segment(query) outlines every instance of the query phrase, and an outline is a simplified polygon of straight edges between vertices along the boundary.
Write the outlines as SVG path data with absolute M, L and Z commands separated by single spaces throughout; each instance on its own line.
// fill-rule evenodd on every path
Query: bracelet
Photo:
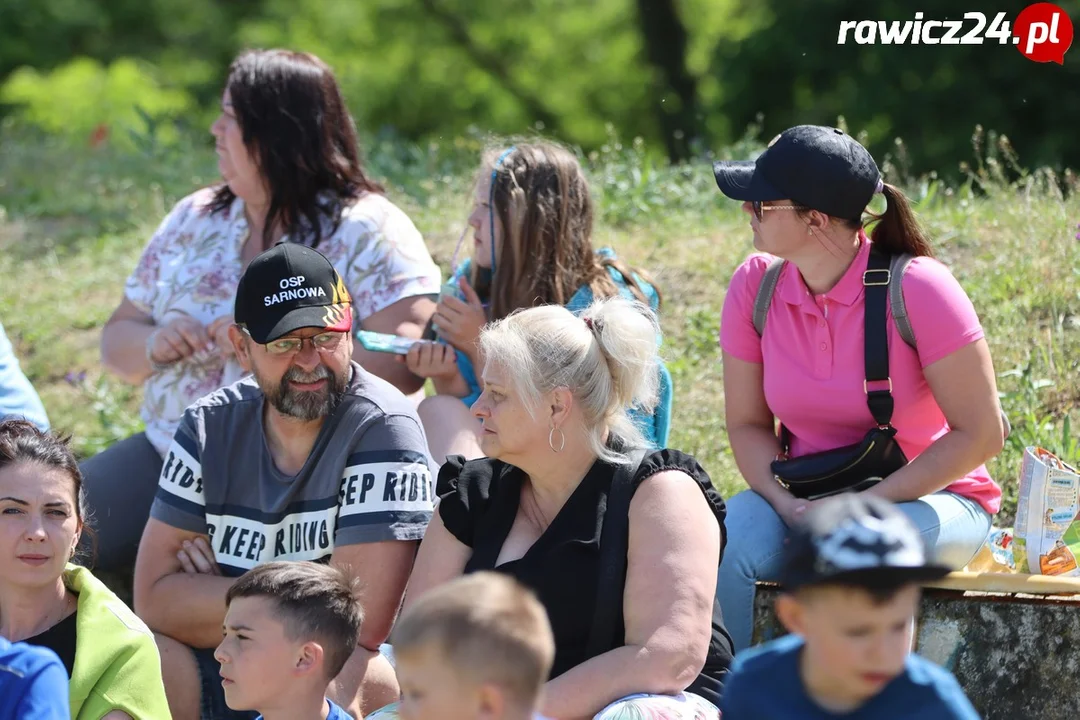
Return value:
M 148 336 L 145 344 L 146 358 L 151 368 L 152 372 L 159 373 L 167 369 L 176 363 L 176 361 L 165 363 L 160 363 L 154 360 L 152 354 L 152 347 L 157 336 L 161 332 L 161 328 L 157 328 Z

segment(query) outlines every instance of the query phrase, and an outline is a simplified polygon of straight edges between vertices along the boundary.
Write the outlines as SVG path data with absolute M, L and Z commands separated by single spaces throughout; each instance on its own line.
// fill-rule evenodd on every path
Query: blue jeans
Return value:
M 756 581 L 776 581 L 780 571 L 786 525 L 768 501 L 751 489 L 733 496 L 727 505 L 726 527 L 728 542 L 718 574 L 717 596 L 721 604 L 725 625 L 732 638 L 736 652 L 749 646 L 752 638 L 753 604 Z M 973 558 L 989 534 L 992 517 L 978 503 L 950 492 L 940 491 L 913 501 L 896 505 L 911 519 L 919 530 L 929 552 L 938 560 L 959 570 Z

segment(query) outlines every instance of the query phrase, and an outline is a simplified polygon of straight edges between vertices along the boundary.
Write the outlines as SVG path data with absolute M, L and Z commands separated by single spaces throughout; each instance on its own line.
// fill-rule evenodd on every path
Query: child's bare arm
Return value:
M 449 395 L 460 398 L 463 398 L 469 395 L 470 389 L 464 378 L 460 372 L 455 370 L 451 375 L 440 376 L 432 378 L 435 391 L 440 395 Z

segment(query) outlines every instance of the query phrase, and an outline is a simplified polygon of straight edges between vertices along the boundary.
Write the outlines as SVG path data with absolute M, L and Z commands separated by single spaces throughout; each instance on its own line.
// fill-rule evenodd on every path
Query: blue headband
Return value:
M 505 158 L 516 149 L 516 146 L 511 146 L 500 155 L 493 166 L 489 191 L 489 225 L 491 237 L 491 269 L 492 277 L 494 277 L 496 258 L 494 227 L 493 204 L 494 188 L 498 170 Z

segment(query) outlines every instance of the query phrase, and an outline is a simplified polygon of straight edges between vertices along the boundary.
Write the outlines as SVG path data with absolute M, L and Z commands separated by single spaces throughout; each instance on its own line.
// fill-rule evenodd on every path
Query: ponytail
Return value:
M 882 184 L 882 190 L 887 204 L 884 212 L 879 215 L 870 213 L 874 220 L 874 226 L 871 232 L 871 239 L 875 246 L 892 255 L 905 254 L 932 257 L 933 252 L 928 239 L 919 225 L 909 203 L 900 189 L 890 184 Z
M 530 414 L 540 409 L 543 395 L 559 387 L 569 388 L 582 411 L 583 431 L 593 452 L 601 459 L 614 464 L 630 462 L 626 453 L 612 449 L 605 441 L 605 433 L 620 440 L 626 448 L 645 447 L 649 443 L 629 414 L 632 409 L 651 413 L 659 403 L 658 342 L 660 327 L 656 316 L 646 305 L 618 296 L 596 300 L 577 317 L 564 307 L 552 304 L 517 310 L 505 317 L 485 326 L 479 338 L 480 351 L 489 367 L 496 366 L 505 374 L 506 382 L 520 394 Z
M 661 332 L 656 316 L 646 304 L 616 296 L 595 301 L 580 315 L 590 330 L 605 361 L 604 365 L 612 380 L 610 396 L 594 403 L 600 416 L 609 417 L 635 406 L 652 412 L 658 403 L 659 377 L 655 370 L 658 362 L 657 340 Z M 589 386 L 588 378 L 580 377 L 577 383 L 579 387 Z

